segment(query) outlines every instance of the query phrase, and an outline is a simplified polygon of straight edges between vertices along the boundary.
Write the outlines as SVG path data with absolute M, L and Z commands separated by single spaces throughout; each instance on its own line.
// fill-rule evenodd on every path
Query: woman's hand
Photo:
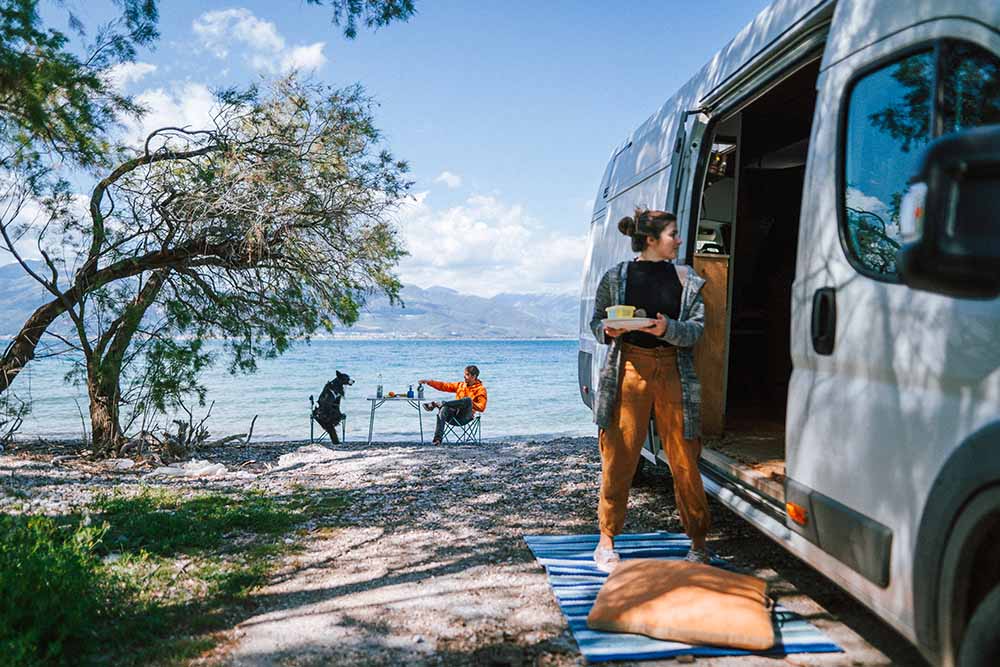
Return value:
M 616 328 L 605 326 L 604 331 L 605 335 L 610 338 L 615 338 L 621 335 L 627 331 L 626 329 Z
M 665 333 L 667 329 L 667 325 L 668 321 L 662 314 L 658 313 L 657 315 L 656 322 L 639 330 L 643 332 L 648 333 L 656 337 L 662 337 Z

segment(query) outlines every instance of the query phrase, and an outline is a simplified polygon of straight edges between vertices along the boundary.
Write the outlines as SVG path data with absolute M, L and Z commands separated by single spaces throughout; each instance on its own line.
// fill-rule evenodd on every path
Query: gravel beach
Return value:
M 0 509 L 58 515 L 86 502 L 96 493 L 116 486 L 147 484 L 189 489 L 255 488 L 278 494 L 292 490 L 331 489 L 347 494 L 348 504 L 332 528 L 308 532 L 302 539 L 303 552 L 284 560 L 270 584 L 255 593 L 252 608 L 237 611 L 218 648 L 196 661 L 205 665 L 574 665 L 583 663 L 543 574 L 522 540 L 525 534 L 594 532 L 600 462 L 595 438 L 564 438 L 544 441 L 516 440 L 438 447 L 409 443 L 348 443 L 335 447 L 288 442 L 225 446 L 198 453 L 200 458 L 224 464 L 231 473 L 212 479 L 148 478 L 148 465 L 118 471 L 117 465 L 73 458 L 73 443 L 16 446 L 0 457 Z M 714 501 L 710 546 L 738 568 L 769 579 L 780 603 L 806 616 L 846 650 L 843 654 L 806 654 L 775 658 L 743 657 L 696 659 L 699 665 L 920 665 L 920 657 L 906 641 L 819 574 L 789 555 Z M 633 492 L 626 531 L 682 530 L 672 500 L 669 476 L 662 468 L 646 472 Z

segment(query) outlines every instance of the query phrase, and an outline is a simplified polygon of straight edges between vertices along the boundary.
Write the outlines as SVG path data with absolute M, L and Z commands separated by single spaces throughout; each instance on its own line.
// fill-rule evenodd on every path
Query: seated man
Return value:
M 454 391 L 456 396 L 455 400 L 427 403 L 423 405 L 428 411 L 439 408 L 435 433 L 432 443 L 439 446 L 442 440 L 445 423 L 463 425 L 472 421 L 475 412 L 484 412 L 487 404 L 487 393 L 485 387 L 479 379 L 479 370 L 475 365 L 470 365 L 465 368 L 464 375 L 464 382 L 443 382 L 425 379 L 418 381 L 440 391 L 449 392 Z

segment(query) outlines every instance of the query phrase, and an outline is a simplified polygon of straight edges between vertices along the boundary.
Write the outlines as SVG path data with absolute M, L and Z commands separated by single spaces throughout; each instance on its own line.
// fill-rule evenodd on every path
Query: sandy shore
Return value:
M 148 484 L 185 488 L 258 488 L 274 494 L 294 489 L 336 489 L 350 500 L 336 527 L 303 536 L 304 552 L 285 561 L 269 585 L 255 593 L 253 607 L 239 613 L 219 648 L 197 662 L 214 665 L 574 665 L 583 663 L 541 570 L 522 541 L 525 534 L 594 532 L 600 462 L 594 437 L 437 447 L 408 443 L 345 444 L 335 449 L 303 443 L 276 443 L 223 447 L 203 453 L 204 458 L 223 463 L 231 474 L 217 478 L 189 480 L 146 478 L 149 468 L 113 470 L 109 464 L 57 458 L 72 453 L 73 444 L 63 443 L 64 451 L 13 448 L 0 458 L 0 507 L 58 514 L 113 486 Z M 844 665 L 919 664 L 915 650 L 822 577 L 776 547 L 734 515 L 713 502 L 715 522 L 709 545 L 742 569 L 770 579 L 781 603 L 806 616 L 846 649 L 846 654 L 794 655 L 784 659 L 754 658 L 698 659 L 700 665 Z M 680 530 L 667 473 L 656 469 L 634 491 L 626 531 Z

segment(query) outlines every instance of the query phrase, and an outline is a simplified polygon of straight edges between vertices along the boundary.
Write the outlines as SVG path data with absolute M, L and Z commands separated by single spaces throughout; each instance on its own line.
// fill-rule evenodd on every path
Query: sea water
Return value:
M 452 382 L 461 381 L 465 365 L 475 364 L 488 391 L 488 406 L 481 425 L 484 439 L 545 438 L 564 436 L 597 435 L 590 411 L 582 402 L 577 384 L 577 341 L 445 340 L 354 340 L 334 339 L 299 343 L 279 358 L 260 360 L 256 374 L 229 375 L 222 343 L 208 344 L 219 355 L 216 364 L 201 376 L 208 390 L 205 407 L 189 401 L 197 423 L 214 403 L 207 424 L 212 439 L 247 432 L 255 415 L 253 440 L 298 440 L 310 438 L 310 394 L 317 400 L 325 383 L 335 377 L 335 369 L 348 374 L 356 383 L 348 387 L 340 408 L 347 414 L 346 435 L 348 441 L 367 440 L 371 413 L 368 397 L 375 397 L 378 374 L 382 375 L 385 392 L 406 393 L 408 386 L 424 378 Z M 73 362 L 61 356 L 31 361 L 12 386 L 19 396 L 31 396 L 32 410 L 18 433 L 20 437 L 81 438 L 89 428 L 86 389 L 63 381 Z M 420 439 L 418 412 L 406 402 L 386 402 L 375 413 L 373 432 L 374 441 L 399 441 Z M 424 438 L 429 441 L 434 429 L 434 413 L 422 412 Z M 429 400 L 455 398 L 427 386 L 424 397 Z M 159 425 L 175 430 L 171 417 L 159 417 Z M 313 427 L 317 440 L 327 441 L 327 436 L 317 424 Z

